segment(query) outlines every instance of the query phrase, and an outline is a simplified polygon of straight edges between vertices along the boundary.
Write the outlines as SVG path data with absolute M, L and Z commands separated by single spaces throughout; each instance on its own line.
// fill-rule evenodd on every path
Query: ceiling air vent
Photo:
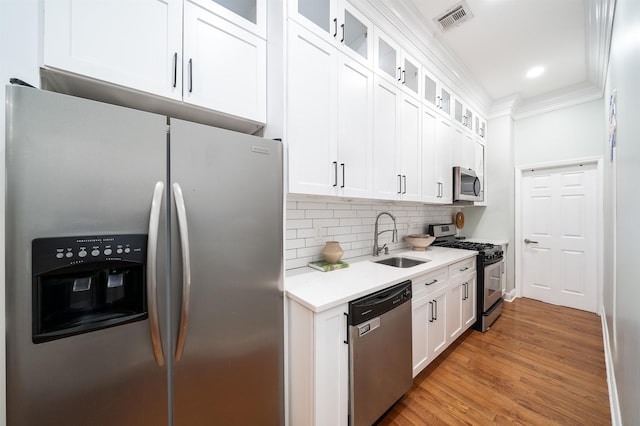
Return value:
M 469 19 L 473 16 L 469 8 L 464 1 L 449 9 L 438 17 L 434 19 L 440 26 L 443 32 L 447 31 L 458 26 Z

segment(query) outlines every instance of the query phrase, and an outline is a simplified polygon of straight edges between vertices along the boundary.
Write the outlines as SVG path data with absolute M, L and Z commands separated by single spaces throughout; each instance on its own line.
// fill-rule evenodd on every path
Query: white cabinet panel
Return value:
M 184 7 L 185 30 L 184 35 L 184 72 L 185 80 L 184 101 L 192 104 L 261 122 L 266 122 L 266 41 L 229 23 L 220 17 L 190 2 L 185 2 Z
M 347 323 L 348 305 L 344 305 L 316 314 L 289 299 L 289 328 L 289 353 L 290 403 L 291 425 L 348 425 L 348 387 L 349 377 L 348 366 Z
M 405 94 L 401 98 L 401 113 L 400 150 L 401 162 L 400 166 L 401 184 L 402 184 L 400 198 L 404 200 L 413 201 L 420 201 L 422 180 L 421 175 L 421 136 L 420 132 L 421 126 L 421 106 L 418 100 Z
M 399 137 L 400 115 L 399 107 L 400 103 L 400 92 L 395 86 L 378 76 L 374 76 L 374 121 L 373 154 L 374 167 L 373 188 L 375 198 L 388 199 L 397 199 L 400 192 L 401 178 L 397 172 L 399 160 L 397 156 L 399 152 L 396 141 Z
M 62 70 L 136 89 L 153 94 L 180 100 L 182 96 L 181 78 L 182 34 L 182 0 L 144 0 L 133 2 L 122 0 L 99 2 L 87 0 L 63 0 L 54 2 L 46 2 L 44 8 L 44 40 L 43 57 L 45 66 Z
M 370 197 L 372 192 L 372 168 L 373 164 L 372 147 L 373 115 L 373 75 L 371 71 L 352 59 L 341 53 L 339 57 L 338 72 L 338 94 L 337 111 L 338 115 L 337 156 L 338 168 L 337 185 L 338 195 L 350 197 Z
M 289 191 L 295 193 L 371 198 L 372 186 L 373 77 L 372 72 L 319 37 L 294 22 L 290 21 L 287 137 L 289 148 Z
M 289 87 L 288 98 L 287 136 L 289 148 L 289 192 L 322 195 L 333 195 L 336 181 L 334 162 L 337 156 L 335 138 L 337 126 L 337 116 L 335 108 L 337 101 L 337 74 L 336 69 L 337 53 L 335 48 L 309 31 L 294 23 L 290 23 L 288 66 Z
M 194 105 L 258 123 L 266 123 L 266 0 L 217 1 L 199 0 L 155 0 L 123 1 L 60 0 L 44 2 L 44 32 L 43 63 L 46 68 L 86 77 Z

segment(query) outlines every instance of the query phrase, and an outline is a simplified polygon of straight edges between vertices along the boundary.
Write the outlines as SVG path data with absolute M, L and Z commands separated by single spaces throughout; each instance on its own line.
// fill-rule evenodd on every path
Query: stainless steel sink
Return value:
M 419 260 L 410 258 L 402 257 L 391 257 L 387 258 L 374 262 L 377 263 L 382 264 L 394 267 L 403 268 L 408 268 L 422 264 L 431 261 L 429 260 Z

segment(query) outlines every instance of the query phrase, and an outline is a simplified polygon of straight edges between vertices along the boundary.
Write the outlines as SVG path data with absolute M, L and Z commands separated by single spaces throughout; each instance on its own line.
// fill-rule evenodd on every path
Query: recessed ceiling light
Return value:
M 540 66 L 537 66 L 532 68 L 527 72 L 526 77 L 531 79 L 534 78 L 538 77 L 544 73 L 544 67 Z

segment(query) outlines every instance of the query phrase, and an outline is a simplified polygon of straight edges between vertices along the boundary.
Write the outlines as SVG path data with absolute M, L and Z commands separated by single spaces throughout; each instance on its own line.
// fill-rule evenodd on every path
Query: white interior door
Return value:
M 586 165 L 527 171 L 522 175 L 522 269 L 522 292 L 523 296 L 554 304 L 595 312 L 597 299 L 597 253 L 596 249 L 597 237 L 597 172 L 595 163 Z

